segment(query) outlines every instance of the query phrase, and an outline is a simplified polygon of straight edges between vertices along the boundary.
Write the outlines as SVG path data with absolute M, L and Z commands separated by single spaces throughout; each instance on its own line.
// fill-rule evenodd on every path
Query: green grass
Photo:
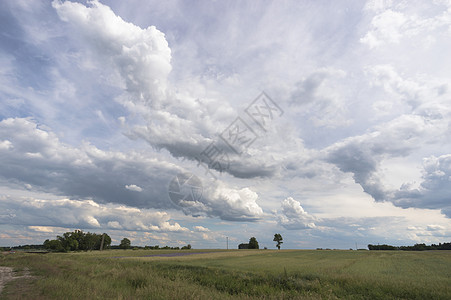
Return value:
M 29 268 L 36 279 L 27 281 L 29 288 L 23 288 L 23 283 L 13 282 L 5 289 L 2 296 L 8 299 L 73 299 L 77 298 L 96 299 L 291 299 L 295 298 L 310 299 L 451 299 L 451 251 L 408 252 L 396 251 L 378 251 L 242 250 L 212 252 L 180 257 L 141 257 L 145 255 L 177 252 L 173 250 L 141 250 L 114 251 L 55 254 L 27 254 L 17 253 L 0 256 L 0 265 L 13 267 L 18 271 Z M 182 252 L 202 252 L 199 250 L 181 251 Z M 20 296 L 16 292 L 21 285 Z

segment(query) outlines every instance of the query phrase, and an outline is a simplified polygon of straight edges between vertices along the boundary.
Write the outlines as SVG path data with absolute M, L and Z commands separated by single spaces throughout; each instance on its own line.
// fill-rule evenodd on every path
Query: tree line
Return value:
M 81 230 L 76 230 L 72 232 L 67 232 L 53 240 L 47 239 L 43 244 L 43 246 L 46 250 L 58 252 L 81 251 L 115 249 L 135 249 L 158 250 L 158 249 L 183 250 L 192 248 L 190 244 L 182 247 L 171 247 L 167 246 L 163 247 L 155 246 L 148 246 L 142 247 L 136 246 L 132 246 L 130 239 L 124 238 L 121 240 L 119 245 L 111 245 L 111 238 L 107 233 L 99 234 L 87 232 L 86 233 Z M 42 247 L 40 245 L 35 245 Z
M 109 248 L 111 244 L 111 239 L 109 235 L 105 233 L 101 234 L 92 233 L 88 232 L 86 233 L 80 230 L 76 230 L 73 232 L 67 232 L 53 240 L 48 239 L 44 241 L 43 245 L 45 249 L 60 252 L 76 251 L 80 250 L 84 251 L 93 250 L 101 250 Z
M 423 243 L 419 244 L 416 244 L 412 246 L 394 246 L 385 244 L 381 245 L 375 245 L 369 244 L 368 247 L 369 250 L 393 250 L 412 251 L 416 251 L 437 250 L 451 250 L 451 243 L 439 243 L 438 245 L 434 244 L 428 245 L 427 245 Z

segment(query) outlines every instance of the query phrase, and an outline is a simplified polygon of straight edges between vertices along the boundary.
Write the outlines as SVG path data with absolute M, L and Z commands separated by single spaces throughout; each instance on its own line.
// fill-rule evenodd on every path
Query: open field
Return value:
M 451 299 L 451 251 L 406 252 L 400 251 L 365 251 L 269 250 L 192 250 L 188 251 L 140 250 L 113 250 L 115 251 L 69 253 L 31 254 L 17 253 L 0 255 L 0 266 L 12 267 L 18 275 L 25 270 L 33 277 L 11 280 L 3 290 L 0 299 L 188 299 L 333 299 L 337 298 L 356 299 Z M 176 253 L 193 253 L 185 256 L 150 256 Z

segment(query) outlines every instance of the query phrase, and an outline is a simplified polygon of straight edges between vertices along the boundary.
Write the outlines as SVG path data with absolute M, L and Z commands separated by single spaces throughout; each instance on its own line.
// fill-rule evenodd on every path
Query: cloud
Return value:
M 437 157 L 433 156 L 424 159 L 423 166 L 424 171 L 423 172 L 422 181 L 418 188 L 413 188 L 406 182 L 399 190 L 395 191 L 390 199 L 395 205 L 402 207 L 416 207 L 421 208 L 440 209 L 449 218 L 451 218 L 451 205 L 449 200 L 451 197 L 451 154 L 448 154 Z
M 346 74 L 346 72 L 342 70 L 330 68 L 323 68 L 317 70 L 296 84 L 296 89 L 292 92 L 291 99 L 291 107 L 295 109 L 298 116 L 301 116 L 305 123 L 309 123 L 317 127 L 335 128 L 349 125 L 348 111 L 345 105 L 345 100 L 341 91 Z
M 0 137 L 8 136 L 14 149 L 2 150 L 0 176 L 6 178 L 28 184 L 39 190 L 52 191 L 57 195 L 68 196 L 81 199 L 90 198 L 99 203 L 116 203 L 145 208 L 172 207 L 167 198 L 167 186 L 172 174 L 181 169 L 172 163 L 161 161 L 145 152 L 132 152 L 124 153 L 117 151 L 103 151 L 92 145 L 85 143 L 78 148 L 62 143 L 54 133 L 43 126 L 39 126 L 31 119 L 16 118 L 14 119 L 6 119 L 0 122 Z M 141 193 L 137 193 L 124 188 L 131 181 L 143 189 Z
M 163 33 L 152 26 L 144 29 L 125 21 L 114 13 L 109 7 L 96 1 L 89 2 L 89 7 L 78 3 L 54 1 L 52 5 L 56 10 L 60 19 L 69 24 L 69 26 L 83 42 L 84 47 L 79 50 L 92 60 L 91 64 L 110 73 L 116 74 L 120 79 L 120 85 L 123 89 L 123 93 L 115 99 L 132 113 L 133 118 L 122 116 L 120 120 L 124 127 L 124 134 L 132 140 L 142 139 L 158 150 L 166 149 L 174 157 L 188 159 L 196 163 L 204 150 L 213 142 L 217 142 L 216 136 L 228 126 L 238 115 L 228 102 L 221 99 L 211 98 L 200 99 L 185 92 L 179 92 L 176 86 L 169 82 L 168 77 L 171 70 L 171 50 Z M 232 149 L 223 145 L 223 149 L 229 157 L 230 163 L 229 168 L 223 169 L 210 165 L 212 171 L 226 172 L 240 178 L 250 178 L 274 175 L 278 171 L 274 163 L 248 155 L 238 156 Z M 137 115 L 143 118 L 138 120 Z
M 125 188 L 129 190 L 138 192 L 142 192 L 143 189 L 140 187 L 136 185 L 132 184 L 133 185 L 125 185 Z
M 210 230 L 209 229 L 202 226 L 195 226 L 193 227 L 196 232 L 210 232 Z
M 127 236 L 141 245 L 148 244 L 149 238 L 162 245 L 166 243 L 214 248 L 228 241 L 244 241 L 255 235 L 262 244 L 273 245 L 268 233 L 281 226 L 286 229 L 306 229 L 301 241 L 297 230 L 285 230 L 286 246 L 299 248 L 323 246 L 353 247 L 356 237 L 359 243 L 429 241 L 438 242 L 449 234 L 449 190 L 446 183 L 451 135 L 449 57 L 450 11 L 449 1 L 415 1 L 408 5 L 402 2 L 379 0 L 353 3 L 344 7 L 342 3 L 300 2 L 231 5 L 220 1 L 207 4 L 159 1 L 143 2 L 133 0 L 125 6 L 118 0 L 109 1 L 108 6 L 97 1 L 65 1 L 33 2 L 4 0 L 0 24 L 0 196 L 7 198 L 0 209 L 2 241 L 38 242 L 75 227 L 85 227 L 97 232 L 106 230 L 117 241 Z M 265 132 L 246 116 L 244 110 L 263 89 L 285 112 Z M 175 204 L 168 199 L 168 183 L 180 172 L 193 172 L 202 179 L 204 188 L 201 199 Z M 239 156 L 217 137 L 239 116 L 256 129 L 259 138 Z M 209 170 L 220 180 L 210 182 L 210 174 L 195 160 L 211 143 L 221 146 L 230 159 L 228 168 L 221 175 L 219 167 L 212 165 Z M 306 206 L 315 210 L 314 216 L 302 209 Z M 62 221 L 52 210 L 69 218 Z
M 292 197 L 287 197 L 289 198 L 284 199 L 281 204 L 282 210 L 277 213 L 278 224 L 289 230 L 311 229 L 316 227 L 315 222 L 318 219 L 304 211 L 299 201 L 294 200 Z
M 437 1 L 430 6 L 426 6 L 420 1 L 410 5 L 409 8 L 401 4 L 393 4 L 388 1 L 384 3 L 380 2 L 376 5 L 376 1 L 372 1 L 367 4 L 367 9 L 378 12 L 372 19 L 370 29 L 360 41 L 371 48 L 375 48 L 384 45 L 395 44 L 399 43 L 404 38 L 411 38 L 421 34 L 423 40 L 426 44 L 432 41 L 437 37 L 431 34 L 438 29 L 443 28 L 449 33 L 451 28 L 451 3 L 444 1 Z M 428 11 L 432 11 L 432 16 L 426 15 Z M 410 7 L 416 7 L 417 9 L 410 9 Z
M 3 150 L 7 150 L 11 149 L 12 146 L 10 141 L 6 140 L 2 141 L 0 143 L 0 149 Z
M 427 228 L 428 231 L 433 231 L 443 230 L 447 229 L 443 226 L 439 225 L 435 225 L 431 224 L 433 225 L 428 225 Z
M 50 199 L 52 200 L 21 197 L 21 198 L 5 196 L 0 196 L 0 207 L 2 211 L 7 209 L 11 212 L 9 216 L 0 216 L 0 223 L 31 226 L 30 229 L 42 232 L 52 232 L 51 227 L 62 227 L 92 229 L 102 228 L 111 229 L 119 229 L 140 231 L 173 232 L 184 232 L 189 230 L 175 222 L 170 222 L 170 215 L 165 212 L 134 208 L 115 204 L 100 205 L 91 200 Z
M 45 226 L 28 226 L 28 228 L 34 231 L 41 232 L 49 233 L 53 233 L 54 232 L 54 228 L 53 227 Z
M 54 0 L 52 4 L 61 20 L 70 23 L 84 39 L 88 42 L 96 57 L 100 57 L 104 61 L 109 62 L 118 72 L 122 79 L 126 89 L 135 97 L 134 101 L 151 101 L 155 107 L 165 94 L 167 77 L 171 70 L 171 51 L 163 34 L 153 26 L 143 29 L 131 23 L 126 22 L 118 16 L 107 6 L 102 4 L 96 0 L 89 2 L 90 8 L 81 4 L 68 1 L 62 2 Z
M 258 194 L 248 188 L 243 188 L 238 190 L 225 187 L 226 186 L 219 186 L 211 192 L 210 197 L 215 206 L 211 208 L 213 214 L 218 214 L 225 220 L 240 220 L 255 221 L 259 219 L 263 216 L 263 209 L 257 204 Z
M 187 214 L 195 216 L 208 216 L 212 217 L 217 216 L 223 220 L 234 221 L 259 221 L 264 215 L 262 208 L 257 204 L 258 194 L 248 188 L 237 189 L 228 187 L 220 182 L 215 182 L 203 188 L 202 197 L 194 199 L 192 197 L 183 199 L 176 204 Z
M 322 150 L 325 155 L 325 161 L 335 164 L 342 172 L 351 172 L 356 183 L 360 184 L 365 192 L 369 194 L 377 201 L 392 201 L 397 205 L 401 205 L 402 201 L 392 199 L 394 191 L 383 185 L 384 175 L 381 169 L 381 163 L 385 160 L 397 157 L 407 158 L 413 154 L 420 152 L 429 145 L 439 145 L 448 143 L 444 137 L 450 136 L 449 125 L 451 118 L 449 106 L 445 104 L 446 100 L 443 94 L 437 92 L 437 87 L 442 85 L 441 80 L 435 79 L 406 79 L 399 75 L 392 66 L 384 65 L 379 65 L 367 68 L 373 86 L 381 87 L 398 101 L 407 104 L 387 121 L 381 122 L 368 130 L 364 134 L 346 138 Z
M 0 138 L 8 137 L 11 147 L 0 150 L 0 162 L 3 166 L 0 170 L 0 177 L 30 185 L 33 188 L 63 196 L 69 196 L 76 199 L 91 199 L 98 203 L 112 203 L 141 208 L 176 208 L 170 201 L 168 195 L 168 185 L 173 176 L 183 170 L 174 164 L 157 159 L 155 153 L 137 152 L 132 151 L 125 153 L 117 151 L 103 151 L 92 145 L 86 144 L 79 148 L 72 147 L 61 142 L 52 131 L 42 129 L 31 119 L 16 118 L 0 121 Z M 183 210 L 189 214 L 203 214 L 228 220 L 258 220 L 262 214 L 262 209 L 256 202 L 258 195 L 248 188 L 236 189 L 228 188 L 226 184 L 218 183 L 207 187 L 202 202 L 190 202 L 184 203 Z M 89 217 L 85 222 L 92 226 L 98 226 L 98 221 L 94 218 Z M 137 184 L 129 184 L 130 180 Z

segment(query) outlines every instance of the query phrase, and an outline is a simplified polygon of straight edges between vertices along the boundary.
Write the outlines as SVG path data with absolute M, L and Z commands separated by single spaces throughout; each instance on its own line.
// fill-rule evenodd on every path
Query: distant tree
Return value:
M 277 242 L 277 245 L 276 245 L 279 250 L 280 250 L 280 247 L 283 242 L 282 243 L 283 238 L 282 238 L 281 234 L 277 233 L 274 236 L 274 237 L 273 241 Z
M 43 244 L 45 249 L 60 252 L 64 250 L 63 247 L 63 246 L 60 240 L 51 240 L 47 239 Z
M 123 238 L 120 243 L 119 247 L 122 249 L 127 249 L 131 248 L 131 241 L 127 238 Z
M 187 245 L 182 247 L 181 249 L 183 250 L 187 250 L 191 249 L 191 245 L 189 244 Z
M 259 249 L 259 245 L 257 239 L 255 237 L 251 237 L 249 241 L 249 249 Z

